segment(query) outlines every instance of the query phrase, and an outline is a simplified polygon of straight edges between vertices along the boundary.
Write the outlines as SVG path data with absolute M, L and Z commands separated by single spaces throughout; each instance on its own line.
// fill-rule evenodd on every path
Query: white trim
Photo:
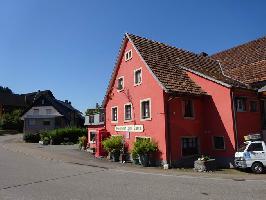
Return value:
M 228 84 L 221 81 L 215 79 L 209 76 L 194 70 L 181 66 L 178 66 L 182 69 L 188 71 L 199 76 L 214 82 L 226 87 L 231 88 L 232 86 Z
M 142 67 L 139 68 L 134 70 L 134 86 L 138 86 L 142 84 L 142 77 L 143 79 L 142 72 Z M 135 75 L 136 77 L 136 73 L 137 71 L 141 71 L 141 81 L 138 83 L 135 82 L 136 78 Z
M 152 112 L 151 108 L 153 107 L 151 107 L 152 101 L 151 103 L 151 98 L 147 98 L 145 99 L 141 99 L 140 102 L 140 121 L 143 121 L 152 120 Z M 144 102 L 145 101 L 149 101 L 149 110 L 150 114 L 149 118 L 144 118 L 143 120 L 142 115 L 142 102 Z
M 132 111 L 133 108 L 132 103 L 129 102 L 129 103 L 124 104 L 124 122 L 129 122 L 133 121 L 133 109 Z M 126 109 L 125 109 L 127 105 L 130 105 L 131 107 L 131 119 L 126 119 Z
M 124 55 L 125 62 L 126 62 L 132 59 L 133 57 L 133 52 L 131 48 L 130 50 L 126 51 Z M 126 56 L 130 54 L 128 53 L 131 53 L 131 56 L 129 57 Z
M 121 76 L 117 78 L 117 85 L 116 89 L 117 87 L 117 92 L 120 92 L 124 90 L 124 84 L 125 86 L 124 80 L 125 82 L 124 76 Z M 118 83 L 121 78 L 123 80 L 122 84 L 123 82 L 122 86 L 122 89 L 118 89 Z
M 95 144 L 96 142 L 96 137 L 97 131 L 95 130 L 89 130 L 89 143 L 91 144 Z M 95 133 L 95 141 L 93 141 L 95 142 L 91 141 L 91 135 L 90 135 L 92 132 Z
M 135 46 L 133 42 L 129 36 L 127 32 L 125 35 L 126 35 L 128 39 L 131 43 L 134 49 L 140 57 L 142 61 L 146 66 L 148 70 L 151 74 L 153 77 L 158 83 L 165 92 L 166 92 L 168 91 L 159 80 L 155 75 L 147 64 L 145 60 L 143 58 L 138 50 Z
M 212 138 L 213 150 L 222 151 L 226 150 L 225 139 L 225 137 L 223 136 L 213 135 Z M 223 149 L 218 149 L 215 147 L 215 143 L 214 138 L 216 137 L 217 138 L 218 137 L 223 138 L 223 144 L 224 142 Z
M 112 107 L 111 108 L 111 123 L 118 123 L 118 106 L 114 106 Z M 116 108 L 117 110 L 117 120 L 115 121 L 113 121 L 113 108 Z

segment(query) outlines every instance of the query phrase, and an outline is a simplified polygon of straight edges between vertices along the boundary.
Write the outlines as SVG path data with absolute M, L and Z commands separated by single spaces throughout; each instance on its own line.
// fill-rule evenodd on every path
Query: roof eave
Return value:
M 181 66 L 179 66 L 180 68 L 186 71 L 188 71 L 199 76 L 211 81 L 221 85 L 228 88 L 232 88 L 232 85 L 228 84 L 213 78 L 200 72 L 194 70 Z

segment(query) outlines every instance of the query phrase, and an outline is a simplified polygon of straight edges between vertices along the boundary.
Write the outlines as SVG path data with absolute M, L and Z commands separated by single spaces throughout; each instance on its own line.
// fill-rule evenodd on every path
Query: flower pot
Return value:
M 148 167 L 149 165 L 149 154 L 143 154 L 141 155 L 140 156 L 140 162 L 143 167 Z
M 120 154 L 120 152 L 113 152 L 113 161 L 115 162 L 119 162 Z

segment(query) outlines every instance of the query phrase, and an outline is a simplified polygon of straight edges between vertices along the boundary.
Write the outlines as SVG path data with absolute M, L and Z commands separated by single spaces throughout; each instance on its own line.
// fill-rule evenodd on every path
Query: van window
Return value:
M 262 143 L 254 143 L 250 145 L 247 151 L 263 151 Z
M 242 144 L 238 149 L 237 151 L 240 152 L 244 152 L 247 146 L 247 144 Z

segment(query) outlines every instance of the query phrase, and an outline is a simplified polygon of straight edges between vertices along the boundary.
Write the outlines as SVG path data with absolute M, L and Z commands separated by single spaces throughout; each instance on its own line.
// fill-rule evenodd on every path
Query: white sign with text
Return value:
M 120 132 L 143 132 L 144 128 L 143 125 L 126 125 L 124 126 L 115 126 L 115 131 Z

